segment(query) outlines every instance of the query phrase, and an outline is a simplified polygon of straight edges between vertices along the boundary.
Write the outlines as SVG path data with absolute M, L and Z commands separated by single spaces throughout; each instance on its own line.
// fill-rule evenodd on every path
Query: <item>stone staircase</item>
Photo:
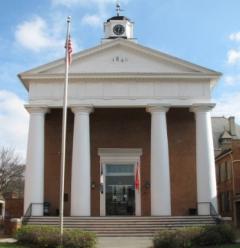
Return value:
M 92 231 L 96 233 L 100 237 L 122 237 L 126 236 L 131 237 L 151 237 L 157 232 L 162 229 L 173 229 L 181 227 L 212 225 L 216 224 L 214 220 L 211 216 L 181 216 L 173 217 L 175 216 L 167 217 L 124 217 L 64 217 L 64 228 L 78 228 L 83 230 Z M 44 225 L 59 226 L 59 217 L 46 217 L 32 217 L 24 218 L 23 223 L 29 225 Z

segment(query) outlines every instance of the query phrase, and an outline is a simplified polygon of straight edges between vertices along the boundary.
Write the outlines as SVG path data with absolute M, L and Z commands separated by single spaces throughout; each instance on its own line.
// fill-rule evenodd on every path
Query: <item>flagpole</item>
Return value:
M 67 113 L 68 97 L 67 99 L 68 93 L 68 78 L 69 66 L 68 43 L 70 32 L 70 28 L 71 18 L 70 15 L 67 19 L 67 28 L 66 43 L 65 64 L 65 75 L 64 92 L 63 105 L 62 126 L 62 135 L 61 156 L 61 163 L 60 184 L 60 204 L 59 208 L 60 226 L 60 244 L 62 247 L 63 235 L 63 226 L 64 206 L 64 193 L 65 175 L 65 171 L 66 151 L 66 137 L 67 117 Z

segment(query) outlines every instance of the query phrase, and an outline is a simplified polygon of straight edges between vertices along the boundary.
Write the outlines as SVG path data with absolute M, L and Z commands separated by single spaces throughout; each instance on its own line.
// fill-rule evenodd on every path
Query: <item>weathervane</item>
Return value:
M 123 11 L 121 8 L 120 4 L 120 0 L 117 0 L 116 3 L 116 8 L 117 16 L 119 16 L 121 11 Z

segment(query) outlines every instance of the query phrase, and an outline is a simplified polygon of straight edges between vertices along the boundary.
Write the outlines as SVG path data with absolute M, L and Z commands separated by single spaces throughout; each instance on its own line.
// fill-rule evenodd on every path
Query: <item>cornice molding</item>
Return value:
M 164 112 L 164 113 L 168 112 L 168 111 L 171 106 L 171 105 L 166 103 L 162 103 L 162 104 L 151 105 L 147 106 L 146 110 L 152 114 L 155 113 L 159 113 Z
M 215 103 L 200 103 L 198 104 L 193 104 L 190 108 L 190 112 L 195 112 L 193 113 L 200 112 L 208 112 L 212 110 L 216 105 Z
M 50 112 L 50 108 L 49 110 L 48 106 L 44 105 L 25 105 L 25 109 L 31 114 L 43 114 L 43 115 Z
M 178 78 L 190 78 L 188 77 L 197 78 L 204 78 L 217 80 L 222 74 L 213 70 L 200 66 L 176 57 L 161 52 L 135 43 L 133 42 L 121 39 L 117 39 L 110 42 L 105 43 L 97 46 L 80 52 L 73 55 L 73 63 L 95 54 L 97 56 L 99 52 L 103 52 L 108 49 L 123 47 L 132 51 L 138 52 L 149 57 L 149 56 L 156 60 L 163 60 L 167 62 L 187 68 L 193 71 L 193 73 L 180 74 L 178 73 L 170 74 L 166 74 L 152 75 L 153 77 L 160 78 L 167 78 L 171 77 Z M 40 66 L 36 68 L 19 74 L 18 76 L 28 90 L 28 80 L 39 79 L 39 80 L 56 78 L 59 79 L 64 78 L 64 74 L 47 74 L 46 72 L 52 69 L 64 66 L 65 61 L 63 57 L 62 59 L 54 61 L 50 63 Z M 96 77 L 111 78 L 111 77 L 115 78 L 116 76 L 105 74 L 100 75 L 100 74 L 91 75 L 80 74 L 82 75 L 71 74 L 71 70 L 69 76 L 71 80 L 71 78 L 83 78 Z M 113 73 L 122 77 L 123 73 Z M 123 78 L 127 77 L 128 78 L 132 76 L 124 76 Z
M 82 113 L 86 114 L 89 114 L 93 112 L 94 110 L 92 105 L 76 105 L 74 106 L 75 105 L 71 106 L 71 109 L 74 114 L 84 114 Z
M 187 79 L 205 79 L 210 80 L 217 79 L 217 76 L 212 74 L 192 73 L 124 73 L 119 73 L 81 73 L 83 74 L 71 73 L 69 74 L 69 78 L 70 80 L 91 79 L 119 79 L 117 80 L 126 79 L 139 79 L 143 80 L 148 79 Z M 35 81 L 33 80 L 42 81 L 46 81 L 55 80 L 64 80 L 66 74 L 62 73 L 57 73 L 59 74 L 29 74 L 23 75 L 22 74 L 21 79 L 25 81 L 25 83 L 30 80 Z M 24 86 L 28 87 L 28 83 Z

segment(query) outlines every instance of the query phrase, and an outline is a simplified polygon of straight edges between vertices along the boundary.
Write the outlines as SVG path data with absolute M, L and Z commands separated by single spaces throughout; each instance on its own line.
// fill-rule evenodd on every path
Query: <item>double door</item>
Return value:
M 135 183 L 134 168 L 134 164 L 127 164 L 123 165 L 117 164 L 106 164 L 105 188 L 106 192 L 105 200 L 106 208 L 106 216 L 116 216 L 118 215 L 123 216 L 128 216 L 135 215 Z

